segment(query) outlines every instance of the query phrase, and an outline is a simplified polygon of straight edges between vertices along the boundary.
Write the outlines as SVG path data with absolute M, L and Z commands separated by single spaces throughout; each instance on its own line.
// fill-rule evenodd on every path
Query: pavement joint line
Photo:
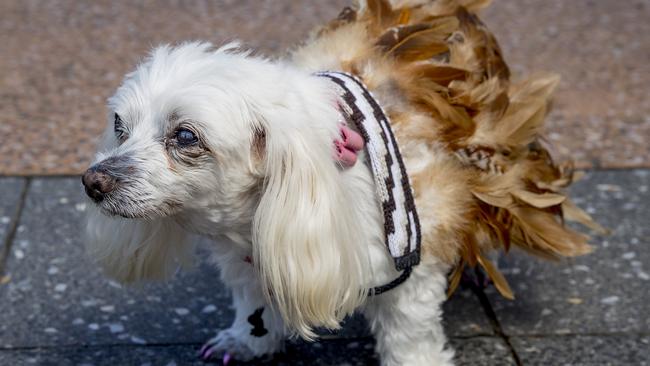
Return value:
M 495 312 L 487 296 L 483 290 L 477 285 L 471 284 L 471 290 L 478 298 L 486 316 L 490 322 L 493 329 L 497 337 L 502 339 L 508 348 L 514 361 L 517 366 L 523 366 L 521 359 L 517 353 L 515 349 L 511 343 L 508 335 L 504 333 L 499 322 Z
M 24 207 L 27 194 L 31 181 L 32 177 L 26 177 L 24 180 L 22 185 L 18 203 L 11 220 L 11 224 L 7 235 L 3 244 L 2 252 L 0 252 L 0 276 L 6 275 L 5 274 L 8 259 L 10 252 L 19 224 Z
M 645 337 L 650 336 L 650 332 L 596 332 L 576 333 L 570 332 L 572 333 L 542 333 L 520 334 L 510 334 L 508 338 L 538 338 L 571 337 L 577 337 L 581 336 L 588 337 L 600 337 L 604 338 L 611 337 L 613 338 L 618 337 Z

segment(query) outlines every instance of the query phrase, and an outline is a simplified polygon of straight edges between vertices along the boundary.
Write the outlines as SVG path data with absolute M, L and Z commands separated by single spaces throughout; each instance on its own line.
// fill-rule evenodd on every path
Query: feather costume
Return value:
M 542 136 L 544 119 L 548 111 L 551 96 L 559 80 L 555 75 L 544 75 L 513 81 L 497 41 L 474 12 L 490 4 L 487 0 L 387 1 L 383 0 L 361 1 L 355 8 L 347 8 L 334 20 L 313 34 L 311 39 L 292 53 L 293 62 L 314 70 L 340 70 L 357 76 L 378 99 L 389 116 L 412 182 L 422 228 L 422 255 L 434 255 L 456 267 L 450 275 L 449 294 L 456 288 L 466 266 L 483 268 L 503 296 L 513 298 L 513 293 L 504 277 L 486 255 L 492 249 L 508 251 L 513 245 L 543 258 L 556 259 L 590 253 L 587 237 L 564 226 L 564 219 L 574 220 L 598 231 L 604 231 L 590 217 L 571 202 L 563 190 L 578 178 L 569 163 L 558 164 L 553 160 Z

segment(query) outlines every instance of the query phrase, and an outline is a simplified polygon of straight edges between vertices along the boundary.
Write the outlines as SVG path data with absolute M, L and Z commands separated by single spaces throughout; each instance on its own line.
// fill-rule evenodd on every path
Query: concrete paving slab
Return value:
M 455 361 L 458 366 L 462 365 L 473 366 L 514 366 L 516 363 L 512 355 L 510 350 L 506 344 L 501 338 L 489 337 L 476 337 L 463 339 L 459 338 L 452 339 L 451 343 L 455 350 L 456 354 Z
M 494 332 L 489 320 L 485 313 L 483 308 L 475 294 L 470 289 L 461 287 L 453 294 L 453 296 L 443 304 L 443 322 L 448 337 L 466 337 L 482 335 L 493 335 Z
M 630 332 L 647 334 L 650 330 L 650 291 L 650 253 L 647 249 L 650 244 L 650 171 L 645 170 L 592 172 L 572 189 L 574 200 L 594 216 L 596 220 L 613 231 L 612 236 L 594 237 L 593 242 L 596 250 L 592 254 L 562 263 L 549 263 L 516 253 L 502 257 L 501 266 L 515 292 L 516 300 L 508 301 L 497 295 L 493 289 L 488 289 L 488 293 L 503 331 L 510 335 L 546 335 L 557 334 Z
M 24 185 L 25 179 L 21 178 L 5 177 L 7 178 L 0 178 L 0 259 L 3 251 L 3 246 L 7 238 L 11 226 L 15 217 L 22 190 Z
M 543 337 L 513 337 L 510 341 L 524 365 L 555 365 L 588 366 L 639 366 L 650 365 L 650 336 L 625 336 L 619 335 L 593 336 L 571 335 L 569 336 Z

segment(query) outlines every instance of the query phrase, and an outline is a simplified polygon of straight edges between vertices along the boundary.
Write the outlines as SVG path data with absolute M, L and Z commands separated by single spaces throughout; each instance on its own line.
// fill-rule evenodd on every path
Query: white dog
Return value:
M 222 280 L 232 291 L 236 314 L 232 327 L 222 331 L 202 348 L 202 356 L 247 360 L 281 350 L 284 339 L 293 334 L 313 340 L 315 327 L 338 328 L 342 318 L 359 308 L 369 321 L 383 365 L 452 365 L 453 351 L 446 346 L 439 305 L 446 299 L 447 277 L 451 270 L 454 287 L 464 266 L 480 263 L 495 280 L 498 289 L 509 297 L 509 287 L 485 257 L 486 250 L 513 243 L 531 251 L 555 256 L 581 254 L 588 250 L 582 237 L 566 229 L 554 217 L 570 204 L 558 191 L 571 181 L 536 141 L 555 78 L 536 79 L 511 86 L 497 44 L 471 12 L 485 1 L 447 1 L 405 6 L 373 0 L 346 11 L 285 60 L 271 61 L 250 55 L 233 43 L 216 49 L 204 42 L 159 47 L 124 80 L 109 102 L 109 124 L 94 163 L 82 178 L 88 194 L 96 204 L 88 217 L 89 248 L 108 274 L 124 282 L 167 277 L 192 260 L 192 233 L 211 238 L 214 258 L 220 269 Z M 358 161 L 333 158 L 333 142 L 340 140 L 342 113 L 332 81 L 314 74 L 318 70 L 343 70 L 360 77 L 390 116 L 413 188 L 422 228 L 422 257 L 406 281 L 386 293 L 369 296 L 369 289 L 389 283 L 400 276 L 386 245 L 384 218 L 366 151 L 359 152 Z

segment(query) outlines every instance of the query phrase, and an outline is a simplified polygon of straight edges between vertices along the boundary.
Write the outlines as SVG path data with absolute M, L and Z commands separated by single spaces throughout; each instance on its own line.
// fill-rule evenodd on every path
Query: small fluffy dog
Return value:
M 561 191 L 574 180 L 570 168 L 555 164 L 539 135 L 557 77 L 543 76 L 513 83 L 496 41 L 473 12 L 489 2 L 485 0 L 392 1 L 366 0 L 346 10 L 283 60 L 271 60 L 252 55 L 233 43 L 215 49 L 205 42 L 159 47 L 126 78 L 109 102 L 109 125 L 92 166 L 82 177 L 87 194 L 96 204 L 89 214 L 88 230 L 90 251 L 110 276 L 124 282 L 167 277 L 192 259 L 191 235 L 198 234 L 212 239 L 211 250 L 225 284 L 232 289 L 236 315 L 233 325 L 206 343 L 201 355 L 245 360 L 279 351 L 286 337 L 296 335 L 313 340 L 315 327 L 338 328 L 342 318 L 358 309 L 368 318 L 383 365 L 452 365 L 453 351 L 447 347 L 441 321 L 440 305 L 457 285 L 464 267 L 481 265 L 504 296 L 513 296 L 507 283 L 487 257 L 490 250 L 516 246 L 551 259 L 589 252 L 585 237 L 564 227 L 561 217 L 575 219 L 596 228 L 588 216 L 573 205 Z M 386 245 L 384 221 L 366 151 L 355 152 L 340 144 L 342 113 L 332 81 L 314 73 L 331 69 L 355 75 L 371 92 L 389 116 L 411 184 L 421 227 L 421 259 L 405 282 L 387 292 L 369 297 L 369 289 L 389 283 L 400 276 Z

